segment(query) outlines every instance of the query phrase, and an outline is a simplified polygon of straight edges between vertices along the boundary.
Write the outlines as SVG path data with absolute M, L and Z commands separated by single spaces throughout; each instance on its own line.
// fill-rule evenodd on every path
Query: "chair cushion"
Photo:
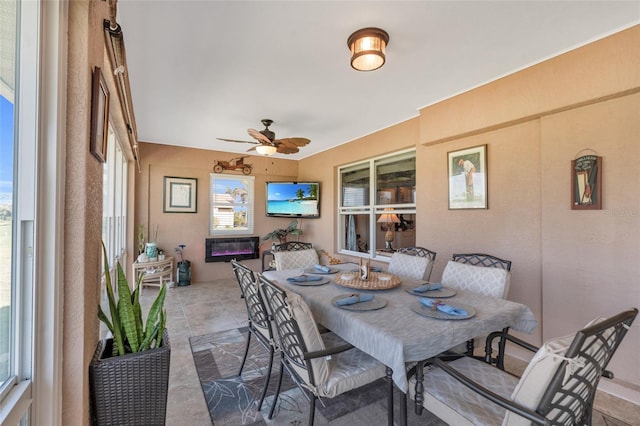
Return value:
M 445 420 L 452 425 L 492 425 L 497 426 L 501 424 L 506 410 L 478 395 L 439 368 L 433 368 L 424 373 L 424 399 L 423 406 L 437 416 Z M 517 378 L 493 366 L 469 357 L 463 357 L 449 363 L 452 367 L 474 380 L 479 382 L 488 389 L 508 399 L 511 393 L 518 382 Z M 413 377 L 409 386 L 410 397 L 415 400 L 415 377 Z
M 308 352 L 312 352 L 326 349 L 325 345 L 311 311 L 306 303 L 298 294 L 291 292 L 287 292 L 287 299 L 293 315 L 298 325 Z M 315 358 L 311 362 L 315 384 L 322 383 L 326 381 L 329 374 L 329 367 L 326 358 Z M 298 374 L 305 382 L 310 383 L 310 379 L 306 369 L 298 367 L 292 364 Z
M 317 252 L 315 249 L 305 249 L 307 250 L 290 251 L 274 252 L 273 255 L 275 260 L 276 268 L 278 271 L 282 270 L 304 268 L 311 268 L 318 264 L 319 260 Z
M 565 354 L 575 337 L 575 332 L 573 334 L 549 340 L 542 345 L 531 360 L 521 377 L 511 396 L 512 400 L 532 409 L 536 409 L 544 393 L 549 385 Z M 507 412 L 503 425 L 507 425 L 511 426 L 516 425 L 521 426 L 530 425 L 529 421 L 511 412 Z M 584 328 L 603 320 L 605 318 L 598 318 L 586 324 Z M 596 344 L 589 352 L 597 350 Z
M 494 297 L 506 298 L 509 290 L 511 278 L 511 273 L 504 269 L 500 268 L 477 266 L 465 264 L 453 261 L 449 261 L 446 266 L 442 276 L 442 285 Z
M 392 274 L 417 280 L 422 280 L 426 279 L 426 273 L 431 262 L 430 258 L 409 255 L 396 252 L 392 255 L 388 269 L 388 272 Z
M 317 387 L 317 392 L 318 396 L 323 397 L 332 398 L 343 393 L 372 382 L 386 375 L 386 367 L 381 363 L 372 357 L 356 348 L 351 349 L 331 356 L 328 362 L 329 372 L 327 379 Z M 333 347 L 345 344 L 345 341 L 333 333 L 326 333 L 322 335 L 327 347 Z

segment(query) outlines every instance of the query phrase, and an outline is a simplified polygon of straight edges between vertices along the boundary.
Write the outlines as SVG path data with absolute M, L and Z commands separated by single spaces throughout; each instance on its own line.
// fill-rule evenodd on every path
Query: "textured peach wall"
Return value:
M 445 101 L 429 107 L 429 114 L 423 114 L 420 122 L 421 142 L 425 143 L 459 136 L 469 132 L 476 132 L 514 121 L 533 118 L 541 114 L 640 87 L 640 45 L 637 41 L 640 26 L 636 26 L 594 43 L 572 51 Z
M 62 424 L 88 424 L 89 414 L 89 397 L 87 368 L 98 340 L 97 304 L 100 286 L 100 262 L 99 251 L 101 235 L 102 201 L 102 166 L 89 152 L 91 97 L 91 71 L 95 65 L 103 68 L 102 6 L 97 2 L 79 1 L 69 3 L 69 32 L 67 94 L 67 126 L 65 206 L 64 306 L 63 317 L 63 375 Z
M 514 260 L 510 298 L 530 305 L 541 323 L 536 336 L 545 339 L 568 333 L 598 315 L 610 315 L 627 307 L 640 305 L 640 292 L 632 277 L 638 277 L 640 270 L 636 260 L 640 252 L 637 236 L 640 226 L 639 194 L 636 188 L 640 180 L 632 164 L 640 148 L 637 138 L 640 122 L 640 25 L 422 110 L 420 124 L 421 158 L 418 167 L 425 167 L 425 190 L 419 189 L 418 209 L 427 213 L 418 226 L 418 241 L 426 241 L 434 234 L 439 258 L 433 275 L 442 270 L 443 255 L 459 249 L 485 251 Z M 446 151 L 488 143 L 489 211 L 444 211 L 442 205 L 446 200 Z M 575 211 L 570 209 L 570 162 L 584 148 L 594 149 L 603 159 L 603 211 Z M 632 392 L 624 396 L 639 403 L 640 366 L 634 359 L 640 347 L 640 325 L 635 324 L 610 366 L 616 373 L 616 382 Z
M 640 158 L 640 93 L 571 110 L 543 118 L 541 138 L 543 171 L 542 176 L 542 254 L 544 325 L 544 337 L 563 335 L 578 328 L 597 315 L 609 316 L 631 306 L 640 307 L 640 287 L 637 279 L 640 275 L 640 243 L 637 238 L 640 233 L 640 178 L 634 165 L 635 159 Z M 590 148 L 603 158 L 602 171 L 602 210 L 580 211 L 570 209 L 570 161 L 583 148 Z M 640 322 L 635 322 L 610 366 L 618 379 L 640 384 L 640 365 L 637 356 L 640 345 Z
M 68 31 L 66 129 L 66 141 L 64 245 L 64 286 L 62 382 L 62 418 L 60 424 L 69 425 L 89 424 L 89 400 L 88 367 L 99 339 L 99 322 L 97 318 L 97 306 L 100 298 L 103 166 L 89 151 L 91 100 L 91 80 L 94 67 L 100 67 L 110 90 L 110 121 L 118 138 L 127 142 L 125 126 L 108 59 L 105 55 L 104 42 L 103 19 L 108 18 L 107 2 L 82 0 L 68 3 Z M 126 143 L 124 153 L 130 155 Z
M 174 146 L 145 143 L 140 143 L 141 168 L 143 173 L 136 174 L 135 224 L 144 224 L 148 231 L 152 226 L 159 225 L 158 246 L 166 250 L 166 255 L 172 255 L 174 248 L 181 244 L 187 245 L 183 255 L 192 262 L 192 282 L 209 280 L 220 273 L 220 268 L 230 268 L 229 263 L 204 263 L 204 246 L 205 238 L 209 237 L 209 181 L 215 159 L 227 161 L 240 155 L 231 153 L 206 150 L 178 148 Z M 265 216 L 265 182 L 269 180 L 280 181 L 297 179 L 298 171 L 298 161 L 253 155 L 243 161 L 253 165 L 252 175 L 255 179 L 255 201 L 254 235 L 261 237 L 275 228 L 286 227 L 291 220 L 284 218 L 270 218 Z M 197 197 L 197 213 L 191 214 L 163 213 L 163 176 L 198 178 Z M 303 232 L 306 232 L 306 224 L 302 223 Z M 228 172 L 241 176 L 241 172 Z

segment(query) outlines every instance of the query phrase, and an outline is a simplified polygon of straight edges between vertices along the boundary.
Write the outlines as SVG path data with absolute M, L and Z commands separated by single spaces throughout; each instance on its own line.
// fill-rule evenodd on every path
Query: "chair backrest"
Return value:
M 467 254 L 453 254 L 452 259 L 456 262 L 480 266 L 501 268 L 510 271 L 512 262 L 511 261 L 502 259 L 491 255 L 480 253 L 471 253 Z
M 638 309 L 633 308 L 608 319 L 596 319 L 575 334 L 546 342 L 536 354 L 525 371 L 512 395 L 512 399 L 545 416 L 554 425 L 567 425 L 590 424 L 593 402 L 599 381 L 612 357 L 638 313 Z M 508 412 L 502 425 L 530 425 L 528 421 L 514 413 Z
M 304 358 L 305 353 L 317 351 L 326 349 L 324 343 L 310 309 L 301 297 L 294 293 L 289 293 L 259 273 L 260 289 L 273 321 L 285 362 L 291 373 L 295 374 L 294 380 L 311 385 L 312 389 L 317 385 L 326 381 L 329 373 L 328 361 L 323 357 L 308 360 Z
M 250 324 L 258 328 L 269 339 L 273 338 L 267 311 L 266 307 L 259 293 L 256 278 L 254 272 L 250 269 L 233 259 L 231 264 L 241 290 L 247 309 Z
M 417 280 L 428 280 L 430 276 L 433 265 L 433 260 L 436 254 L 432 252 L 434 257 L 429 256 L 418 255 L 418 251 L 415 250 L 405 253 L 400 251 L 393 252 L 387 272 L 404 277 Z
M 423 272 L 421 277 L 419 271 L 420 266 L 418 266 L 418 269 L 412 274 L 412 278 L 419 279 L 429 280 L 435 261 L 436 257 L 436 252 L 430 250 L 422 247 L 417 246 L 413 247 L 402 248 L 398 249 L 396 253 L 398 253 L 428 259 L 428 262 L 425 270 Z M 393 271 L 396 269 L 396 265 L 393 264 L 393 256 L 389 268 L 390 268 L 390 272 L 395 274 L 397 273 Z M 417 263 L 421 264 L 421 262 L 414 262 L 409 263 Z
M 429 258 L 431 261 L 435 261 L 436 256 L 436 252 L 429 250 L 425 248 L 416 246 L 416 247 L 399 248 L 396 252 L 410 255 Z
M 319 257 L 317 251 L 311 247 L 310 249 L 305 249 L 290 251 L 277 251 L 273 252 L 275 262 L 276 270 L 282 270 L 303 268 L 312 268 L 317 264 L 319 264 Z
M 297 241 L 292 241 L 290 242 L 286 242 L 275 245 L 272 248 L 272 252 L 289 251 L 294 251 L 312 249 L 312 243 L 303 242 Z
M 452 287 L 458 289 L 465 290 L 489 296 L 507 299 L 511 281 L 511 272 L 510 274 L 511 261 L 506 260 L 485 254 L 473 253 L 471 254 L 453 254 L 453 260 L 448 262 L 443 273 L 441 281 L 444 286 Z

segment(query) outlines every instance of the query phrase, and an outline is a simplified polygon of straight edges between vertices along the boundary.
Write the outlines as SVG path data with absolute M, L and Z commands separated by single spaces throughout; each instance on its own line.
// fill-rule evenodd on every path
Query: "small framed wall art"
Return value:
M 571 182 L 572 186 L 571 195 L 571 208 L 575 210 L 600 210 L 602 207 L 602 157 L 595 155 L 586 155 L 578 157 L 571 161 Z
M 448 152 L 448 180 L 449 190 L 448 209 L 488 209 L 487 196 L 487 165 L 486 158 L 487 144 L 474 147 L 455 151 Z
M 110 94 L 100 68 L 95 66 L 92 77 L 92 96 L 91 119 L 90 152 L 103 164 L 106 160 L 107 153 L 109 105 Z
M 163 213 L 197 213 L 197 178 L 191 178 L 171 177 L 165 176 L 164 181 Z

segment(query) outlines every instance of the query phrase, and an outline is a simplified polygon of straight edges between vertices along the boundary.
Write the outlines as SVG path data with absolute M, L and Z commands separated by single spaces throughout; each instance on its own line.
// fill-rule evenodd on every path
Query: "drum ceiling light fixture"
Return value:
M 389 36 L 387 32 L 381 29 L 372 27 L 368 27 L 355 31 L 348 39 L 348 44 L 351 54 L 351 66 L 358 71 L 372 71 L 381 67 L 386 61 L 385 51 L 389 41 Z

